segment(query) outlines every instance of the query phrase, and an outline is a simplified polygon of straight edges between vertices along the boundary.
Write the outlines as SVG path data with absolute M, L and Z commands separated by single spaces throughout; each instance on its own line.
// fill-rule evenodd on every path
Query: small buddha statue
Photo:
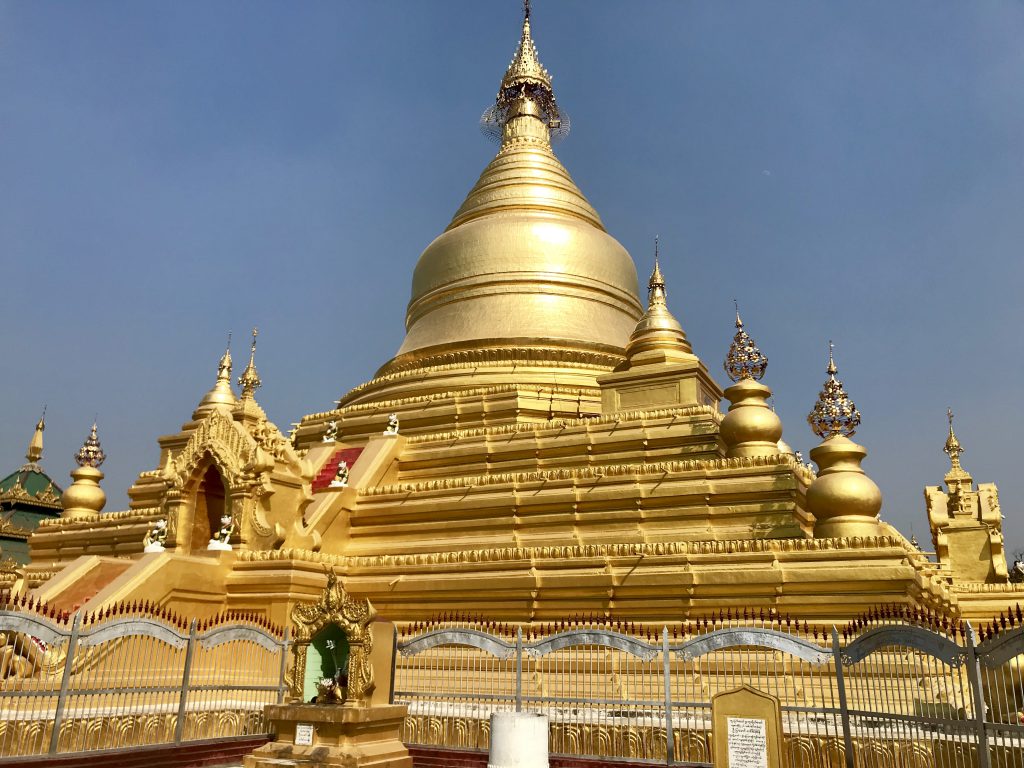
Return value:
M 384 433 L 386 435 L 397 435 L 399 432 L 399 418 L 397 413 L 391 413 L 388 417 L 387 427 Z
M 322 442 L 327 443 L 335 442 L 337 439 L 338 428 L 336 420 L 332 420 L 327 423 L 327 426 L 322 438 Z

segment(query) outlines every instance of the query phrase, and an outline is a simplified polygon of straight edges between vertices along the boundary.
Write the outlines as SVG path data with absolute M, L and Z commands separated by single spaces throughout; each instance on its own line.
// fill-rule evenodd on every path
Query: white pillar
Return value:
M 548 768 L 548 719 L 546 715 L 527 712 L 496 712 L 491 715 L 490 747 L 488 768 Z

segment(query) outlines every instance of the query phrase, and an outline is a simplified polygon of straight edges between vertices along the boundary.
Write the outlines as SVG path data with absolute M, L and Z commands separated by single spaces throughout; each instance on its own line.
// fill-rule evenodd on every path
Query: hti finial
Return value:
M 949 457 L 951 461 L 951 468 L 953 472 L 962 471 L 960 460 L 960 455 L 965 452 L 958 440 L 953 428 L 953 421 L 954 415 L 951 408 L 947 408 L 948 430 L 948 435 L 943 450 Z
M 250 358 L 248 365 L 239 378 L 238 383 L 242 390 L 242 399 L 252 399 L 254 395 L 255 390 L 261 386 L 261 381 L 255 366 L 254 362 L 258 329 L 254 327 L 252 333 L 252 338 Z
M 736 326 L 737 330 L 724 363 L 724 368 L 731 381 L 736 382 L 745 379 L 760 380 L 765 374 L 768 362 L 767 358 L 759 349 L 756 344 L 743 328 L 743 324 L 739 314 L 738 303 L 734 298 L 736 309 Z
M 232 334 L 229 330 L 227 341 L 226 349 L 219 362 L 217 380 L 226 382 L 230 384 L 231 371 L 233 363 L 230 350 Z
M 98 468 L 105 460 L 106 456 L 102 449 L 97 436 L 97 423 L 94 421 L 89 435 L 84 442 L 82 447 L 75 456 L 75 461 L 80 467 L 85 466 L 89 466 L 93 468 Z
M 569 119 L 558 107 L 552 88 L 552 77 L 540 61 L 531 32 L 531 6 L 528 0 L 523 5 L 523 18 L 520 41 L 501 81 L 494 104 L 486 109 L 481 117 L 480 126 L 483 133 L 496 141 L 501 141 L 503 146 L 509 141 L 523 141 L 527 136 L 546 144 L 553 138 L 562 138 L 569 132 Z M 539 120 L 548 127 L 546 135 L 536 133 L 537 126 L 533 126 L 533 130 L 507 132 L 506 127 L 516 116 Z
M 824 440 L 840 435 L 848 437 L 853 435 L 861 420 L 860 414 L 855 405 L 845 392 L 842 382 L 836 378 L 837 368 L 834 361 L 833 352 L 834 344 L 829 340 L 829 363 L 827 369 L 828 377 L 813 409 L 808 415 L 807 420 L 813 431 Z
M 660 239 L 656 234 L 655 241 L 654 266 L 649 281 L 649 306 L 656 304 L 665 304 L 667 296 L 666 286 L 664 278 L 660 268 L 659 254 L 660 246 Z

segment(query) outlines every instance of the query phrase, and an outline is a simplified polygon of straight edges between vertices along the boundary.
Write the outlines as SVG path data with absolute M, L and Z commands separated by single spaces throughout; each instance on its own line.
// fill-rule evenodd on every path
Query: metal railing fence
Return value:
M 469 626 L 437 629 L 400 640 L 395 669 L 395 701 L 409 705 L 403 736 L 406 743 L 487 750 L 490 713 L 503 710 L 529 710 L 549 716 L 551 754 L 627 759 L 664 764 L 711 765 L 711 698 L 745 684 L 778 697 L 782 706 L 784 763 L 792 768 L 1003 768 L 1024 766 L 1024 627 L 989 632 L 979 645 L 970 626 L 928 628 L 894 621 L 814 638 L 765 626 L 711 627 L 674 640 L 666 627 L 659 640 L 596 627 L 573 629 L 526 641 L 521 630 L 485 631 Z
M 255 616 L 232 616 L 203 622 L 193 619 L 187 623 L 162 612 L 136 611 L 139 615 L 88 616 L 38 612 L 24 608 L 0 611 L 0 762 L 6 757 L 72 753 L 208 739 L 261 735 L 268 732 L 263 716 L 264 705 L 284 701 L 288 635 Z

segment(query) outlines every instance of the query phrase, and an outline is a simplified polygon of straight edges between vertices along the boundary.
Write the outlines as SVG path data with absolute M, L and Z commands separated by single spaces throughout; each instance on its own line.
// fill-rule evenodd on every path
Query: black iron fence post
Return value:
M 980 663 L 977 652 L 975 636 L 973 628 L 968 621 L 966 631 L 967 671 L 972 695 L 976 730 L 978 761 L 979 768 L 990 768 L 991 764 L 985 720 L 987 708 L 982 687 L 980 669 Z
M 181 743 L 183 735 L 189 690 L 191 670 L 197 634 L 197 619 L 193 618 L 191 622 L 184 664 L 175 732 L 174 743 Z
M 666 764 L 670 766 L 674 764 L 674 732 L 671 689 L 671 662 L 668 630 L 667 626 L 663 628 L 662 645 L 665 707 L 666 735 Z
M 832 632 L 832 645 L 836 678 L 844 740 L 845 762 L 846 768 L 855 768 L 854 751 L 851 728 L 850 715 L 844 676 L 838 630 L 833 625 Z
M 49 754 L 56 754 L 58 750 L 59 735 L 68 693 L 70 679 L 72 672 L 74 658 L 80 633 L 80 613 L 76 612 L 69 637 L 59 694 L 55 710 L 49 749 Z

